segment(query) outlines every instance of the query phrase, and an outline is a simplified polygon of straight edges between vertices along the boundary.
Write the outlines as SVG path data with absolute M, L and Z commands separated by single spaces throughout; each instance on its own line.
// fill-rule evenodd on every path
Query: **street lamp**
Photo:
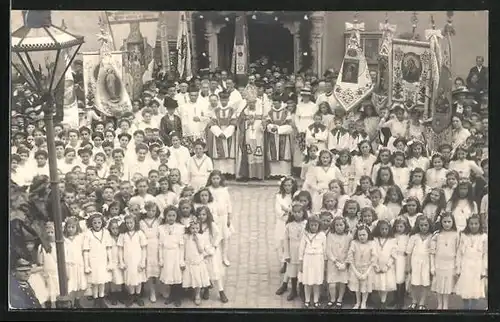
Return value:
M 46 129 L 50 177 L 51 185 L 53 211 L 55 227 L 55 237 L 60 295 L 56 303 L 56 308 L 68 308 L 72 305 L 68 297 L 67 275 L 65 262 L 64 241 L 62 230 L 61 199 L 58 186 L 59 182 L 55 149 L 55 140 L 53 118 L 55 110 L 54 98 L 54 92 L 60 85 L 68 69 L 84 41 L 84 37 L 75 35 L 52 24 L 50 11 L 37 11 L 27 10 L 23 12 L 24 26 L 13 32 L 11 36 L 12 64 L 19 74 L 23 76 L 27 83 L 36 93 L 40 94 Z

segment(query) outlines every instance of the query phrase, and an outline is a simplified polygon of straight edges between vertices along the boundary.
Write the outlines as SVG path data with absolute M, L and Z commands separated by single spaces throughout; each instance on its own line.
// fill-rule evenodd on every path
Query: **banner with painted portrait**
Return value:
M 431 72 L 431 59 L 430 44 L 426 42 L 398 39 L 392 39 L 392 52 L 389 61 L 389 67 L 391 74 L 389 85 L 389 101 L 393 103 L 397 102 L 403 104 L 408 108 L 421 103 L 427 109 L 430 101 L 432 73 Z

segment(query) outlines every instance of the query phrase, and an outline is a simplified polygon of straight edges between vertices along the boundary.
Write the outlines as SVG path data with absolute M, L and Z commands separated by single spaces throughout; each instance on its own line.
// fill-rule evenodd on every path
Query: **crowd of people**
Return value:
M 319 307 L 322 299 L 328 308 L 342 308 L 346 287 L 357 295 L 354 308 L 365 308 L 368 295 L 373 291 L 380 292 L 381 308 L 387 308 L 387 295 L 395 291 L 395 305 L 401 309 L 407 289 L 411 295 L 411 309 L 425 309 L 429 290 L 438 294 L 438 309 L 447 309 L 449 294 L 456 293 L 465 300 L 465 308 L 472 309 L 477 299 L 484 298 L 487 278 L 488 150 L 488 97 L 482 61 L 480 57 L 466 81 L 457 77 L 453 96 L 452 141 L 431 151 L 420 106 L 407 107 L 399 104 L 376 109 L 369 98 L 348 114 L 336 100 L 333 90 L 337 74 L 329 70 L 320 78 L 312 73 L 284 74 L 277 67 L 253 68 L 245 83 L 237 84 L 227 71 L 218 71 L 186 81 L 161 78 L 146 84 L 142 96 L 132 101 L 134 111 L 112 118 L 103 116 L 79 94 L 80 129 L 70 128 L 62 121 L 55 124 L 57 166 L 59 170 L 69 291 L 76 307 L 82 307 L 81 298 L 89 295 L 100 308 L 121 303 L 143 306 L 146 295 L 152 303 L 161 295 L 176 307 L 190 295 L 196 305 L 209 298 L 210 287 L 217 288 L 221 302 L 228 302 L 223 285 L 225 268 L 231 265 L 227 245 L 233 232 L 232 199 L 225 180 L 250 180 L 281 179 L 275 209 L 269 209 L 269 216 L 276 215 L 276 238 L 283 279 L 278 295 L 285 293 L 291 283 L 289 301 L 301 296 L 306 307 Z M 38 117 L 39 98 L 21 81 L 15 84 L 13 95 L 11 183 L 34 190 L 41 179 L 49 176 L 47 144 L 44 120 Z M 50 210 L 44 224 L 50 247 L 42 247 L 39 237 L 26 234 L 24 240 L 27 257 L 13 260 L 23 272 L 31 264 L 29 282 L 39 303 L 49 309 L 59 294 L 53 214 Z

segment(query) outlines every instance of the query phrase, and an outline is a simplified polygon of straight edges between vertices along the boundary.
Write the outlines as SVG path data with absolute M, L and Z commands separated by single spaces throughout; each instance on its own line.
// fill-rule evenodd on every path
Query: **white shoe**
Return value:
M 361 304 L 360 309 L 366 309 L 367 308 L 366 304 Z
M 230 261 L 228 259 L 224 259 L 223 262 L 223 264 L 227 267 L 231 266 L 230 265 Z
M 353 307 L 352 309 L 359 309 L 360 307 L 360 306 L 357 302 Z
M 153 303 L 155 303 L 157 299 L 156 298 L 156 294 L 152 293 L 151 293 L 150 297 L 150 301 Z

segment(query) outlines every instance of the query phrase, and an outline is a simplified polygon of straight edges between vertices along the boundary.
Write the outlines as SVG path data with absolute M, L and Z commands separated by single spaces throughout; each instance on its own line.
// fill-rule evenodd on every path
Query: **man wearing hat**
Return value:
M 460 87 L 458 88 L 452 92 L 452 100 L 454 101 L 453 106 L 453 114 L 463 114 L 465 107 L 468 93 L 469 95 L 470 93 L 466 87 Z
M 11 308 L 18 309 L 38 309 L 42 307 L 36 296 L 34 291 L 28 281 L 30 277 L 32 266 L 30 262 L 24 259 L 20 258 L 15 263 L 12 274 L 9 277 L 9 303 Z
M 483 67 L 484 61 L 484 57 L 482 56 L 477 56 L 476 59 L 476 66 L 472 67 L 469 72 L 468 76 L 466 80 L 467 85 L 469 88 L 474 87 L 471 81 L 474 75 L 478 76 L 477 77 L 477 86 L 478 86 L 480 90 L 484 90 L 488 88 L 488 68 L 484 66 Z

